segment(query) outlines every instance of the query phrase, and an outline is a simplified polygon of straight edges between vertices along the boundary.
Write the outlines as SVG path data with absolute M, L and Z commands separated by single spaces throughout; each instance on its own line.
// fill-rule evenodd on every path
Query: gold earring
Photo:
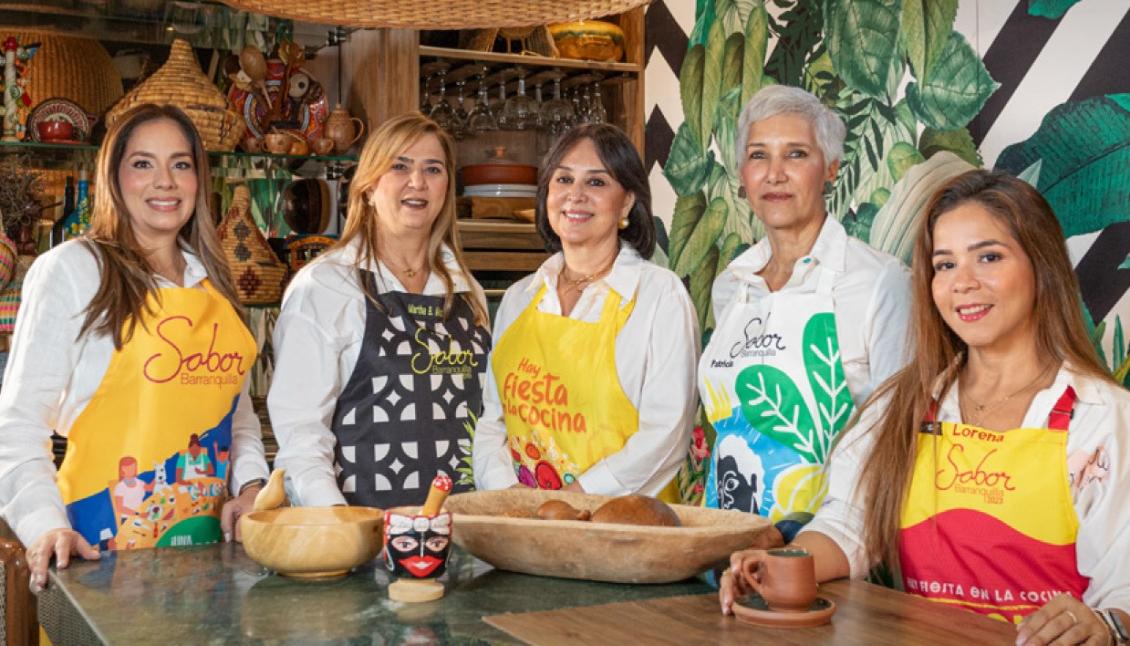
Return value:
M 619 230 L 623 230 L 627 228 L 629 224 L 629 218 L 625 217 L 619 221 L 618 226 Z

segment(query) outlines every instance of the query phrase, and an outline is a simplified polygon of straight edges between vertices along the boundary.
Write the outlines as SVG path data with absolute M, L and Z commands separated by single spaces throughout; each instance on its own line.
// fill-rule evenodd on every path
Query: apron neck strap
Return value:
M 1072 386 L 1068 386 L 1053 407 L 1048 417 L 1047 428 L 1051 430 L 1066 431 L 1073 416 L 1075 404 L 1077 400 L 1077 394 Z M 937 400 L 931 400 L 923 420 L 925 424 L 933 424 L 936 420 L 939 406 Z

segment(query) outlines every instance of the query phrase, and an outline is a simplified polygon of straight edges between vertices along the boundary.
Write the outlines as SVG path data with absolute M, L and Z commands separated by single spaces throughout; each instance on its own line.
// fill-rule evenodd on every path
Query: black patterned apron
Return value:
M 474 484 L 470 468 L 471 432 L 482 407 L 482 392 L 491 340 L 488 329 L 475 324 L 473 311 L 463 298 L 455 297 L 450 317 L 443 319 L 443 297 L 389 291 L 376 297 L 383 310 L 366 299 L 366 324 L 359 357 L 349 380 L 338 399 L 331 426 L 336 437 L 335 464 L 337 482 L 349 504 L 383 508 L 422 504 L 436 472 L 446 473 L 455 483 L 454 492 L 470 490 Z M 376 293 L 374 274 L 362 271 L 371 293 Z

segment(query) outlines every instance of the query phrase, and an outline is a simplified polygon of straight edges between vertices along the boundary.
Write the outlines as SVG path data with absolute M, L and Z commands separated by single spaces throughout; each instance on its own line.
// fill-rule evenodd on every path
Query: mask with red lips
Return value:
M 445 572 L 451 533 L 451 514 L 446 512 L 431 517 L 427 516 L 387 511 L 385 517 L 384 537 L 385 543 L 385 565 L 390 572 L 399 577 L 416 578 L 437 578 Z

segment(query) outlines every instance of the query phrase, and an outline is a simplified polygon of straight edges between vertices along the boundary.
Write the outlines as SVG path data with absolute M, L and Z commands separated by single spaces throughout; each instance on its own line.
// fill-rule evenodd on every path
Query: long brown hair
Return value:
M 892 566 L 898 563 L 898 534 L 903 505 L 917 454 L 917 435 L 937 388 L 940 399 L 951 388 L 966 360 L 966 344 L 946 325 L 932 299 L 934 231 L 938 218 L 962 204 L 975 201 L 1005 226 L 1029 258 L 1035 270 L 1035 298 L 1033 307 L 1038 351 L 1041 355 L 1070 365 L 1074 371 L 1114 383 L 1089 342 L 1078 298 L 1079 288 L 1058 221 L 1044 197 L 1026 182 L 1001 172 L 974 169 L 950 180 L 932 196 L 920 219 L 912 259 L 912 362 L 880 387 L 862 408 L 881 405 L 884 413 L 876 429 L 872 451 L 862 465 L 860 489 L 865 505 L 864 545 L 871 562 L 882 561 Z
M 144 310 L 151 313 L 148 297 L 160 298 L 153 272 L 138 241 L 121 191 L 119 168 L 128 145 L 136 129 L 146 123 L 166 118 L 176 124 L 189 142 L 198 185 L 193 214 L 177 234 L 178 245 L 192 251 L 201 262 L 211 283 L 232 305 L 241 316 L 244 311 L 237 299 L 229 267 L 220 247 L 208 203 L 211 176 L 209 162 L 200 137 L 190 119 L 178 108 L 168 105 L 142 104 L 126 112 L 110 128 L 98 154 L 95 179 L 96 191 L 92 207 L 91 226 L 83 241 L 99 261 L 100 286 L 85 312 L 85 317 L 79 336 L 91 331 L 112 336 L 115 348 L 120 350 L 124 342 L 131 338 Z
M 473 279 L 462 256 L 456 229 L 454 147 L 451 137 L 433 121 L 417 113 L 407 113 L 388 120 L 373 132 L 363 147 L 349 193 L 348 216 L 343 233 L 335 248 L 343 247 L 356 239 L 360 246 L 356 267 L 358 271 L 380 259 L 378 251 L 378 214 L 369 201 L 369 193 L 401 154 L 422 137 L 432 135 L 437 138 L 444 152 L 444 162 L 448 183 L 443 204 L 431 230 L 427 250 L 427 263 L 429 271 L 439 276 L 445 287 L 444 316 L 450 315 L 455 296 L 453 280 L 443 261 L 443 245 L 449 246 L 460 270 L 469 281 Z M 489 319 L 484 305 L 471 294 L 461 294 L 474 313 L 476 325 L 486 325 Z M 361 281 L 361 287 L 367 298 L 375 302 L 375 295 L 370 293 L 365 281 Z

